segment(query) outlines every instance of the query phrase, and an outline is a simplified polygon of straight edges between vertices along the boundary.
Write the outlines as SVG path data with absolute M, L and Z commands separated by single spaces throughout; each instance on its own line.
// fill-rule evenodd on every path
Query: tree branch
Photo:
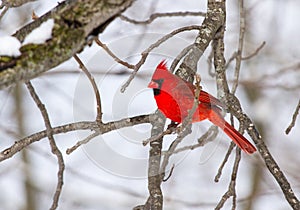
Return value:
M 40 111 L 43 117 L 45 123 L 47 136 L 48 137 L 52 153 L 57 156 L 58 165 L 59 169 L 57 174 L 57 178 L 58 180 L 55 193 L 53 197 L 53 202 L 50 208 L 50 210 L 54 210 L 58 207 L 58 203 L 62 189 L 63 183 L 63 175 L 65 167 L 63 156 L 61 152 L 57 146 L 53 136 L 52 128 L 48 114 L 45 106 L 41 101 L 34 89 L 34 88 L 30 82 L 29 80 L 27 83 L 26 81 L 26 85 L 32 97 Z
M 205 16 L 205 13 L 203 12 L 191 12 L 187 11 L 185 12 L 179 12 L 161 13 L 157 13 L 151 14 L 151 16 L 146 20 L 141 21 L 135 20 L 126 16 L 122 15 L 120 15 L 120 18 L 125 21 L 135 24 L 149 24 L 155 20 L 156 19 L 160 17 L 170 17 L 187 16 Z
M 156 140 L 151 142 L 150 143 L 149 157 L 148 164 L 148 186 L 149 196 L 148 200 L 145 205 L 145 207 L 150 207 L 149 210 L 162 210 L 163 208 L 163 196 L 162 191 L 160 186 L 161 184 L 162 175 L 161 174 L 160 167 L 162 155 L 161 156 L 163 138 L 160 138 Z M 163 132 L 165 122 L 166 118 L 158 111 L 157 111 L 153 121 L 152 120 L 152 125 L 151 136 L 156 136 Z
M 290 124 L 286 130 L 285 133 L 288 134 L 295 125 L 296 120 L 299 113 L 300 107 L 300 98 L 299 101 L 294 113 L 292 117 L 292 120 Z
M 246 15 L 244 7 L 244 1 L 242 0 L 237 1 L 239 2 L 240 21 L 240 25 L 239 30 L 240 28 L 239 35 L 238 50 L 237 50 L 235 58 L 236 60 L 234 76 L 234 82 L 231 91 L 232 94 L 235 94 L 236 91 L 239 83 L 239 77 L 242 59 L 242 55 L 244 43 L 245 29 L 246 25 L 245 21 L 245 15 Z
M 229 184 L 228 189 L 219 202 L 216 207 L 215 210 L 220 210 L 224 205 L 227 200 L 228 200 L 231 196 L 233 200 L 232 205 L 232 210 L 235 210 L 236 208 L 236 182 L 238 169 L 241 158 L 241 150 L 238 148 L 236 148 L 236 155 L 234 165 L 232 170 L 231 179 Z
M 101 32 L 107 24 L 109 22 L 123 11 L 130 6 L 133 0 L 73 0 L 68 0 L 61 3 L 55 8 L 38 19 L 20 29 L 14 36 L 18 38 L 22 42 L 29 33 L 34 29 L 40 26 L 42 23 L 51 18 L 53 19 L 55 24 L 52 33 L 52 38 L 43 44 L 29 44 L 25 45 L 20 48 L 21 56 L 14 58 L 7 59 L 8 61 L 0 59 L 0 90 L 17 82 L 29 80 L 65 61 L 70 58 L 76 53 L 82 50 L 86 43 L 87 37 L 91 34 Z
M 175 30 L 164 36 L 151 45 L 145 50 L 141 53 L 141 58 L 138 62 L 138 63 L 134 65 L 134 69 L 132 73 L 128 79 L 121 88 L 121 92 L 124 92 L 134 78 L 140 68 L 145 62 L 149 54 L 152 50 L 156 48 L 161 44 L 175 35 L 182 32 L 189 30 L 199 30 L 200 28 L 200 27 L 196 25 L 192 25 L 190 26 L 186 26 Z
M 287 179 L 274 159 L 268 149 L 259 133 L 249 117 L 244 113 L 240 105 L 239 101 L 234 95 L 229 93 L 228 83 L 226 78 L 225 67 L 226 64 L 224 56 L 224 28 L 220 31 L 220 35 L 214 40 L 213 48 L 214 52 L 214 64 L 216 71 L 217 87 L 219 96 L 228 108 L 229 112 L 235 116 L 239 121 L 242 127 L 246 128 L 248 133 L 254 142 L 261 156 L 264 160 L 267 167 L 279 185 L 282 190 L 283 194 L 285 195 L 286 199 L 293 209 L 300 209 L 300 204 L 298 199 L 295 195 Z
M 100 123 L 98 124 L 102 123 L 102 114 L 101 101 L 100 92 L 94 79 L 94 78 L 85 66 L 79 57 L 76 54 L 73 56 L 77 62 L 84 73 L 88 78 L 91 84 L 95 95 L 96 101 L 96 109 L 97 111 L 96 122 Z
M 73 123 L 68 124 L 55 127 L 51 130 L 54 135 L 79 130 L 89 130 L 99 132 L 102 134 L 118 129 L 125 127 L 127 127 L 145 123 L 149 123 L 152 116 L 151 114 L 149 115 L 142 115 L 111 122 L 99 124 L 95 121 L 85 121 Z M 0 162 L 7 159 L 11 157 L 24 148 L 33 143 L 47 137 L 47 129 L 42 131 L 38 132 L 17 141 L 10 147 L 0 152 Z
M 224 26 L 225 20 L 225 13 L 226 15 L 225 6 L 225 1 L 209 0 L 208 3 L 206 15 L 200 27 L 199 32 L 195 40 L 194 45 L 189 51 L 183 61 L 179 68 L 176 72 L 177 75 L 187 81 L 192 82 L 194 78 L 194 75 L 197 69 L 197 64 L 203 53 L 207 48 L 210 42 L 212 41 L 220 27 Z M 173 65 L 170 67 L 175 67 Z M 173 69 L 171 68 L 171 72 Z M 177 62 L 179 61 L 174 61 Z

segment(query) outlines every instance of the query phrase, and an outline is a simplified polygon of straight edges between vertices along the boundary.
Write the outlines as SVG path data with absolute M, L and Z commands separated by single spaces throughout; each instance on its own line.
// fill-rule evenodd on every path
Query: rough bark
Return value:
M 117 16 L 127 8 L 128 8 L 134 0 L 69 0 L 60 4 L 52 10 L 33 22 L 25 26 L 13 35 L 22 42 L 29 33 L 34 29 L 38 27 L 44 22 L 50 18 L 54 19 L 55 23 L 52 32 L 52 38 L 43 44 L 29 44 L 25 45 L 20 48 L 21 56 L 15 58 L 4 56 L 0 56 L 0 89 L 13 85 L 13 84 L 31 79 L 69 59 L 76 53 L 82 50 L 87 43 L 87 39 L 89 35 L 96 34 L 100 32 L 109 23 Z

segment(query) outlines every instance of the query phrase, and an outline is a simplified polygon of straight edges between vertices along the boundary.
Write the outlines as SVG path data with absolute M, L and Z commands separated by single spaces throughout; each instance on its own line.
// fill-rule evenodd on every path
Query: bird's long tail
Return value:
M 219 127 L 231 138 L 233 142 L 237 145 L 244 151 L 249 154 L 255 153 L 256 149 L 243 135 L 242 135 L 233 127 L 223 119 L 221 115 L 212 110 L 212 111 L 208 119 L 214 124 Z

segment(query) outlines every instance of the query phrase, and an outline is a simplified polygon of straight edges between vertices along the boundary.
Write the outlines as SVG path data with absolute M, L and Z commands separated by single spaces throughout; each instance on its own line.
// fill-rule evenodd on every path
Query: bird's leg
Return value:
M 173 121 L 170 122 L 172 123 L 168 125 L 168 127 L 164 132 L 165 134 L 169 134 L 176 133 L 178 134 L 181 133 L 184 128 L 182 123 L 178 123 Z
M 175 131 L 174 130 L 179 124 L 179 123 L 172 121 L 170 121 L 172 122 L 168 125 L 167 130 Z
M 178 127 L 179 123 L 172 121 L 171 122 L 168 126 L 167 129 L 157 136 L 154 136 L 148 139 L 143 141 L 143 145 L 145 146 L 149 143 L 155 141 L 160 138 L 161 138 L 166 135 L 172 134 L 174 131 L 176 134 L 177 130 L 177 125 Z

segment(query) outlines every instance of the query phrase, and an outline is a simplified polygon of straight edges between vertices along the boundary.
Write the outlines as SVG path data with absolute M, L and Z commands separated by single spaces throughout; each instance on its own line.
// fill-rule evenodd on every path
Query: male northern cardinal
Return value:
M 157 67 L 148 86 L 148 87 L 153 89 L 155 99 L 159 110 L 168 118 L 175 122 L 180 123 L 188 116 L 188 111 L 192 109 L 194 103 L 196 87 L 192 84 L 185 81 L 168 71 L 165 61 L 162 61 Z M 221 114 L 222 103 L 216 98 L 201 89 L 199 97 L 199 105 L 192 117 L 192 122 L 198 122 L 207 119 L 217 126 L 221 128 L 233 141 L 236 144 L 244 151 L 250 154 L 256 151 L 255 147 L 244 137 L 228 123 L 224 119 Z

